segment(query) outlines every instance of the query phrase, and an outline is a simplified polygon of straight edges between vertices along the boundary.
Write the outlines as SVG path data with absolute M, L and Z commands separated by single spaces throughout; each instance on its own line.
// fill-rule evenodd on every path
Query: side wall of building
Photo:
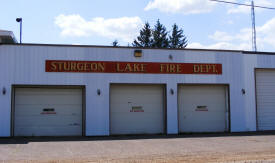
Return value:
M 178 110 L 177 88 L 179 84 L 229 84 L 230 119 L 232 132 L 247 131 L 256 131 L 256 125 L 255 83 L 254 68 L 275 68 L 275 56 L 271 55 L 265 55 L 243 54 L 239 52 L 183 50 L 176 50 L 146 49 L 142 50 L 143 55 L 140 59 L 133 56 L 134 49 L 122 48 L 62 46 L 0 45 L 0 90 L 6 88 L 6 95 L 0 94 L 0 137 L 10 136 L 11 126 L 12 85 L 78 85 L 85 86 L 86 110 L 86 136 L 105 135 L 109 135 L 109 91 L 111 83 L 138 83 L 145 84 L 149 83 L 160 84 L 165 84 L 168 93 L 171 88 L 175 91 L 173 95 L 169 93 L 166 94 L 167 112 L 167 134 L 178 134 Z M 101 73 L 67 73 L 45 72 L 45 60 L 72 60 L 95 61 L 157 62 L 200 63 L 222 63 L 223 71 L 222 75 L 175 74 L 135 74 Z M 100 96 L 96 95 L 99 88 L 102 92 Z M 169 55 L 173 55 L 173 59 L 169 59 Z M 246 93 L 242 94 L 242 89 L 245 89 Z

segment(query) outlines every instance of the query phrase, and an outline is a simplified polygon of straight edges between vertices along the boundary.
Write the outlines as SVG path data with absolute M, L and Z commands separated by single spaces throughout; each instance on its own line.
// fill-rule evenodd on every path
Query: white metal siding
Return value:
M 109 135 L 110 128 L 109 109 L 109 89 L 110 83 L 124 83 L 165 84 L 167 89 L 166 103 L 167 109 L 167 133 L 172 134 L 178 133 L 177 90 L 177 85 L 186 83 L 203 84 L 223 84 L 225 83 L 230 85 L 230 98 L 231 132 L 256 131 L 256 117 L 254 68 L 275 68 L 275 55 L 242 54 L 241 52 L 202 50 L 194 50 L 184 49 L 180 50 L 158 49 L 142 49 L 143 56 L 136 59 L 133 55 L 135 49 L 131 48 L 98 47 L 62 46 L 34 45 L 16 44 L 18 45 L 0 45 L 0 72 L 1 76 L 0 83 L 0 93 L 2 88 L 6 88 L 6 95 L 0 94 L 0 108 L 1 112 L 0 117 L 0 137 L 6 136 L 10 136 L 11 126 L 11 91 L 12 85 L 85 85 L 86 89 L 85 91 L 87 100 L 85 105 L 86 111 L 86 122 L 85 131 L 86 136 Z M 99 61 L 150 62 L 191 63 L 218 63 L 222 64 L 223 70 L 223 75 L 172 74 L 135 74 L 105 73 L 51 73 L 45 72 L 45 60 L 76 60 Z M 245 95 L 241 94 L 241 89 L 247 90 Z M 101 89 L 101 94 L 97 95 L 97 89 Z M 169 93 L 171 88 L 176 94 Z M 169 55 L 173 56 L 172 60 L 169 59 Z
M 223 132 L 227 130 L 226 127 L 227 126 L 226 122 L 227 120 L 226 115 L 226 98 L 225 94 L 226 86 L 208 85 L 203 85 L 197 86 L 179 86 L 179 131 L 182 132 Z
M 14 127 L 14 135 L 17 136 L 82 136 L 82 89 L 64 89 L 42 88 L 15 88 L 15 107 L 14 120 L 15 118 Z M 43 108 L 53 108 L 56 114 L 43 114 Z
M 257 114 L 258 130 L 275 130 L 275 70 L 269 70 L 265 69 L 263 70 L 256 70 L 256 82 L 257 102 Z
M 111 134 L 152 134 L 163 133 L 164 127 L 164 110 L 163 103 L 164 105 L 163 98 L 163 86 L 159 85 L 112 85 L 111 88 L 110 113 L 111 125 L 110 123 L 111 129 Z M 141 108 L 144 112 L 131 112 L 133 107 L 137 107 Z

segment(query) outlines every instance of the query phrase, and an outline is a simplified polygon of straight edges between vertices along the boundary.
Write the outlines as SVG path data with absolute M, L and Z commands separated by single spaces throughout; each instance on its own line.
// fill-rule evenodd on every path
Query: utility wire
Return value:
M 251 6 L 250 4 L 246 4 L 234 2 L 225 1 L 221 0 L 210 0 L 208 1 L 220 2 L 225 3 L 239 5 L 252 7 Z M 274 10 L 275 10 L 275 8 L 262 6 L 254 5 L 254 7 L 267 9 Z

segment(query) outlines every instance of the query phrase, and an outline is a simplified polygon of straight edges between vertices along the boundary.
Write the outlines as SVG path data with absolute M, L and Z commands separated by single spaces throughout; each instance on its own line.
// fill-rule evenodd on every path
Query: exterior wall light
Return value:
M 4 86 L 2 89 L 2 94 L 5 95 L 6 93 L 6 88 Z
M 170 94 L 173 95 L 174 93 L 174 91 L 171 87 L 170 92 Z
M 99 89 L 97 89 L 97 95 L 100 96 L 101 92 L 101 90 Z
M 243 95 L 246 93 L 245 89 L 242 89 L 241 91 Z
M 137 57 L 142 57 L 142 50 L 135 50 L 134 52 L 134 56 Z
M 169 58 L 171 60 L 173 60 L 173 57 L 170 53 Z

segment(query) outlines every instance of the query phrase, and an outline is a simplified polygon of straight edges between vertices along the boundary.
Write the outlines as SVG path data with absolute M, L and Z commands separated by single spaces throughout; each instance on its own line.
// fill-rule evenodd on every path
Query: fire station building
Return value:
M 217 132 L 238 132 L 275 130 L 275 53 L 265 52 L 189 49 L 158 49 L 123 47 L 97 46 L 64 45 L 2 43 L 0 49 L 0 137 L 23 136 L 90 136 L 140 134 L 167 134 Z

